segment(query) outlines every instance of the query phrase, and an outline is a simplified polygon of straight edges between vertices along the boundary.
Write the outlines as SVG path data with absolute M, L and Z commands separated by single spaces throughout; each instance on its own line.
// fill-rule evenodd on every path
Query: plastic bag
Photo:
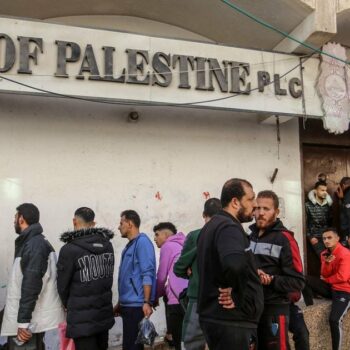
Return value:
M 157 332 L 156 332 L 154 324 L 151 322 L 149 318 L 143 318 L 139 324 L 139 332 L 137 337 L 136 344 L 141 344 L 151 346 L 153 346 L 156 336 L 158 336 Z
M 74 340 L 69 338 L 66 338 L 66 329 L 67 325 L 66 322 L 63 322 L 58 325 L 59 336 L 60 340 L 60 350 L 75 350 L 75 347 Z

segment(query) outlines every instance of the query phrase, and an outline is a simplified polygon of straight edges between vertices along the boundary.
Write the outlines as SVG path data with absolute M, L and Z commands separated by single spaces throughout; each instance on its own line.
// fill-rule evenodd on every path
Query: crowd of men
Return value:
M 128 241 L 122 253 L 118 276 L 118 303 L 112 305 L 114 265 L 115 258 L 112 244 L 113 232 L 105 228 L 95 227 L 95 215 L 92 209 L 83 207 L 76 210 L 73 220 L 74 230 L 61 234 L 63 243 L 57 263 L 54 250 L 43 234 L 38 207 L 25 203 L 17 207 L 14 224 L 18 236 L 15 242 L 15 259 L 8 284 L 7 297 L 3 318 L 1 334 L 8 337 L 8 349 L 44 350 L 43 334 L 67 320 L 66 337 L 74 340 L 76 350 L 107 350 L 109 331 L 119 315 L 123 320 L 123 350 L 141 350 L 145 346 L 136 342 L 141 319 L 150 318 L 161 297 L 165 303 L 167 332 L 166 339 L 177 350 L 203 350 L 207 347 L 211 350 L 235 349 L 240 350 L 283 350 L 289 348 L 288 331 L 292 332 L 296 350 L 309 350 L 309 334 L 302 312 L 297 303 L 303 293 L 306 304 L 312 304 L 314 293 L 332 299 L 332 310 L 329 318 L 333 349 L 341 350 L 342 334 L 341 323 L 350 306 L 350 251 L 345 246 L 350 234 L 350 178 L 342 179 L 339 195 L 343 204 L 341 234 L 329 226 L 329 202 L 326 183 L 318 182 L 306 207 L 308 218 L 308 238 L 321 260 L 321 278 L 304 275 L 299 249 L 293 233 L 285 227 L 279 217 L 279 197 L 271 190 L 262 191 L 255 195 L 252 185 L 246 180 L 234 178 L 227 181 L 223 186 L 220 199 L 210 198 L 205 203 L 203 212 L 204 226 L 184 236 L 171 222 L 162 222 L 154 226 L 154 240 L 161 253 L 157 270 L 156 265 L 155 248 L 147 234 L 140 232 L 141 218 L 134 210 L 125 210 L 120 215 L 119 232 Z M 241 224 L 255 220 L 248 235 Z

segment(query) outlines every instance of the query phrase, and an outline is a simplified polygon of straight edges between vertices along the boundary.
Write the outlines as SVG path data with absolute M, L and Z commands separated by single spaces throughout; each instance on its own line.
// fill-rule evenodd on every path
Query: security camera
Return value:
M 138 112 L 134 111 L 133 111 L 129 113 L 128 116 L 128 121 L 131 122 L 135 123 L 139 121 L 139 117 L 140 117 Z

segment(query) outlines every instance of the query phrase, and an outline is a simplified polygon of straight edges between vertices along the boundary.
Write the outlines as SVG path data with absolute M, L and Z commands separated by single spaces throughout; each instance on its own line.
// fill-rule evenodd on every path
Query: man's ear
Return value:
M 91 227 L 95 227 L 96 223 L 94 220 L 91 224 Z
M 18 219 L 19 226 L 20 225 L 26 224 L 26 222 L 22 215 L 20 215 Z
M 239 200 L 238 199 L 234 197 L 231 201 L 230 204 L 231 207 L 236 210 L 240 208 L 241 205 Z
M 77 225 L 77 221 L 75 217 L 72 219 L 73 225 L 73 226 L 75 229 Z
M 280 209 L 278 207 L 276 210 L 276 217 L 278 217 L 280 213 Z

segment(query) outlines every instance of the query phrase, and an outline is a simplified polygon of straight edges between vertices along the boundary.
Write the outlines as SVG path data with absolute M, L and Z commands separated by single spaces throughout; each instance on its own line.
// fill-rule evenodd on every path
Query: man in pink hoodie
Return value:
M 177 277 L 173 272 L 173 268 L 181 253 L 185 240 L 185 236 L 182 232 L 177 233 L 176 227 L 171 222 L 161 222 L 153 228 L 154 234 L 154 240 L 158 248 L 160 248 L 160 254 L 159 267 L 157 273 L 157 286 L 156 299 L 162 297 L 166 297 L 167 301 L 166 306 L 166 313 L 168 332 L 172 334 L 174 345 L 176 350 L 181 350 L 181 333 L 184 314 L 182 307 L 179 303 L 179 295 L 188 286 L 188 280 Z

